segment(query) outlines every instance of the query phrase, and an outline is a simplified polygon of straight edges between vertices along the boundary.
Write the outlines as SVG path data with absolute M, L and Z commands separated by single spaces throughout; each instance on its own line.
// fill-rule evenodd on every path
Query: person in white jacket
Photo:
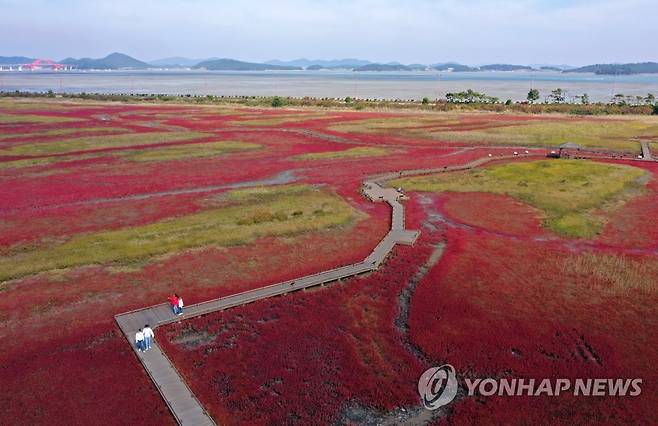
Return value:
M 144 351 L 149 351 L 147 350 L 151 349 L 154 336 L 154 332 L 153 331 L 149 326 L 147 323 L 144 327 L 143 331 L 144 339 Z
M 141 352 L 144 350 L 144 334 L 141 328 L 136 333 L 135 337 L 135 341 L 137 349 Z
M 182 297 L 181 297 L 176 294 L 176 296 L 178 300 L 178 315 L 182 315 L 183 313 L 184 304 L 183 301 Z

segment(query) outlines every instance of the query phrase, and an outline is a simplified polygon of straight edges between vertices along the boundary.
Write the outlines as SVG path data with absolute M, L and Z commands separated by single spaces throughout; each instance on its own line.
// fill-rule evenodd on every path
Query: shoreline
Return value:
M 560 114 L 576 116 L 617 115 L 621 116 L 636 115 L 645 116 L 658 115 L 658 104 L 632 105 L 626 104 L 596 103 L 585 104 L 571 103 L 540 103 L 514 102 L 508 105 L 504 102 L 492 103 L 463 102 L 451 103 L 443 99 L 434 99 L 427 102 L 411 99 L 391 99 L 333 98 L 278 96 L 234 96 L 194 95 L 190 94 L 180 95 L 137 93 L 66 93 L 51 91 L 7 91 L 0 89 L 0 99 L 32 99 L 58 101 L 93 101 L 166 105 L 193 105 L 269 108 L 273 109 L 300 108 L 345 111 L 400 111 L 432 113 L 437 112 L 478 112 L 544 114 Z

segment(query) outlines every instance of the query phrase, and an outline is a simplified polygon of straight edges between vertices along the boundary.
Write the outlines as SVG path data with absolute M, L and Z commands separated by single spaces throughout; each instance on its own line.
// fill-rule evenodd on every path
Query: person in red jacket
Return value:
M 176 295 L 172 294 L 168 299 L 172 308 L 174 314 L 176 315 L 178 314 L 179 306 L 178 308 L 179 304 L 178 298 Z

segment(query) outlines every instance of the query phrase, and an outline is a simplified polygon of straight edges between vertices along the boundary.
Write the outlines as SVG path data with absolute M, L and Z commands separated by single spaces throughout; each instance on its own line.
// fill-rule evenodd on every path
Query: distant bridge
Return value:
M 49 70 L 56 70 L 54 71 L 74 69 L 72 65 L 60 64 L 50 59 L 35 59 L 32 63 L 26 64 L 0 64 L 0 70 L 19 71 Z

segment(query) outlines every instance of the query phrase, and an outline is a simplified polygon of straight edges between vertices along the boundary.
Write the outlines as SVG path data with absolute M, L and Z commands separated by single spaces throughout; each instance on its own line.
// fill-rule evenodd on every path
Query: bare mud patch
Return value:
M 186 350 L 193 350 L 211 343 L 215 341 L 217 334 L 212 334 L 205 330 L 197 330 L 192 327 L 183 329 L 179 335 L 172 339 L 172 343 L 181 346 Z

